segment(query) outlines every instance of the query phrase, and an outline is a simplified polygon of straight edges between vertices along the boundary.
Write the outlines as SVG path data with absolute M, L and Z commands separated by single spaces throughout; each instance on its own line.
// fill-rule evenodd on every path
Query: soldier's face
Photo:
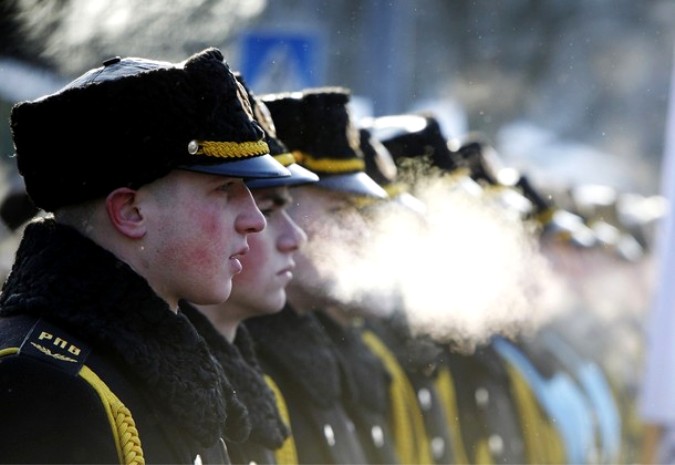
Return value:
M 267 227 L 261 232 L 249 236 L 250 251 L 242 258 L 243 271 L 234 278 L 232 295 L 227 304 L 229 313 L 239 320 L 258 315 L 273 313 L 281 310 L 286 301 L 286 287 L 293 277 L 295 267 L 294 254 L 307 242 L 307 237 L 303 230 L 293 221 L 286 210 L 292 201 L 288 187 L 253 189 L 253 195 L 257 205 L 267 220 Z
M 296 274 L 289 287 L 303 289 L 308 292 L 320 295 L 331 291 L 340 279 L 340 274 L 349 272 L 350 257 L 357 257 L 359 248 L 363 246 L 364 232 L 367 228 L 364 220 L 354 205 L 352 195 L 309 185 L 295 188 L 293 205 L 289 210 L 291 216 L 308 235 L 308 244 L 296 257 Z
M 177 305 L 178 299 L 185 299 L 198 304 L 212 304 L 224 302 L 230 295 L 233 277 L 242 270 L 241 259 L 248 250 L 247 238 L 249 234 L 262 231 L 265 226 L 265 219 L 257 207 L 250 192 L 242 180 L 174 169 L 169 175 L 140 189 L 139 193 L 143 196 L 140 208 L 147 221 L 146 243 L 140 253 L 145 256 L 146 274 L 152 287 L 172 305 Z

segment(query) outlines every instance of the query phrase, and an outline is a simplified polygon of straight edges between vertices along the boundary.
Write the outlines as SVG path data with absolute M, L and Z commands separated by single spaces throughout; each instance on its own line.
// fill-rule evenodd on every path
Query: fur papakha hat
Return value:
M 277 137 L 276 130 L 271 114 L 265 103 L 251 91 L 241 73 L 235 72 L 235 77 L 245 90 L 254 115 L 255 120 L 259 123 L 265 134 L 265 140 L 269 147 L 270 153 L 280 164 L 287 168 L 291 175 L 283 178 L 255 178 L 246 181 L 247 186 L 252 189 L 278 187 L 279 186 L 294 186 L 316 182 L 320 179 L 316 174 L 296 163 L 295 157 L 289 150 L 287 146 Z
M 32 101 L 17 104 L 11 111 L 11 126 L 19 171 L 24 178 L 26 189 L 36 206 L 47 211 L 101 197 L 119 187 L 137 188 L 164 176 L 176 168 L 241 178 L 289 176 L 289 172 L 271 157 L 261 128 L 254 120 L 246 97 L 219 50 L 210 48 L 192 56 L 184 62 L 176 64 L 139 58 L 115 58 L 79 77 L 57 93 Z
M 359 132 L 350 115 L 348 105 L 351 95 L 348 89 L 340 87 L 321 87 L 306 89 L 300 93 L 273 94 L 262 97 L 271 112 L 279 137 L 293 152 L 298 163 L 319 175 L 318 187 L 346 192 L 355 195 L 379 198 L 387 198 L 386 192 L 371 178 L 365 173 L 365 162 L 359 146 L 360 140 Z
M 403 159 L 427 158 L 430 165 L 449 173 L 461 166 L 461 161 L 449 149 L 448 142 L 436 117 L 426 112 L 418 113 L 383 116 L 375 118 L 372 122 L 370 128 L 374 136 L 380 140 L 389 150 L 397 164 L 400 165 Z

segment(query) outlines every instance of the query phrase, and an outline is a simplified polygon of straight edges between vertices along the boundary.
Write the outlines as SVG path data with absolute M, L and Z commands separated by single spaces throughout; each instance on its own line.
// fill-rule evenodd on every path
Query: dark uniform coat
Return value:
M 395 464 L 400 462 L 396 452 L 396 447 L 393 434 L 391 430 L 390 393 L 391 377 L 381 361 L 364 343 L 360 333 L 362 328 L 356 325 L 344 327 L 322 312 L 318 312 L 317 317 L 338 350 L 338 354 L 346 376 L 346 381 L 350 384 L 349 389 L 352 394 L 346 402 L 346 408 L 350 417 L 354 422 L 369 463 L 374 464 Z
M 458 415 L 465 450 L 470 463 L 479 463 L 489 458 L 492 463 L 515 464 L 528 463 L 521 421 L 526 419 L 520 418 L 511 380 L 503 361 L 490 345 L 483 345 L 470 354 L 465 354 L 447 348 L 447 363 L 455 383 L 454 387 L 457 397 Z
M 432 460 L 437 464 L 448 464 L 455 463 L 449 422 L 434 383 L 440 358 L 442 352 L 436 343 L 422 338 L 413 336 L 403 316 L 396 314 L 390 318 L 377 320 L 373 319 L 368 320 L 368 327 L 379 336 L 394 354 L 408 378 L 412 387 L 415 391 L 424 423 L 425 437 Z
M 280 416 L 273 393 L 267 384 L 255 354 L 249 334 L 245 327 L 241 326 L 237 329 L 237 334 L 234 345 L 227 341 L 197 309 L 187 305 L 182 305 L 182 310 L 209 344 L 210 350 L 221 364 L 238 397 L 246 407 L 248 414 L 247 420 L 250 424 L 250 434 L 242 437 L 239 429 L 231 432 L 237 435 L 226 434 L 226 441 L 230 458 L 233 464 L 274 464 L 276 460 L 274 452 L 281 447 L 290 433 Z
M 20 355 L 3 352 L 0 365 L 0 463 L 120 463 L 111 424 L 98 393 L 72 367 L 86 364 L 129 410 L 138 433 L 145 463 L 194 463 L 197 456 L 205 463 L 228 462 L 221 435 L 228 413 L 233 421 L 245 411 L 236 399 L 222 369 L 209 352 L 205 342 L 184 315 L 174 313 L 152 290 L 146 281 L 113 255 L 69 227 L 45 220 L 27 226 L 12 269 L 0 296 L 0 349 L 22 346 Z
M 350 395 L 347 382 L 335 347 L 313 313 L 301 315 L 287 307 L 278 314 L 248 319 L 245 323 L 255 343 L 256 352 L 264 372 L 275 381 L 285 400 L 290 416 L 290 426 L 300 464 L 367 464 L 366 456 L 355 429 L 355 425 L 347 414 L 345 400 Z

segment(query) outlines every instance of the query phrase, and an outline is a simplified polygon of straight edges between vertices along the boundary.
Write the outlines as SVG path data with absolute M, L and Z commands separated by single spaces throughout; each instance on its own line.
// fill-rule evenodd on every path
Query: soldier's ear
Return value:
M 105 202 L 107 214 L 112 225 L 122 234 L 130 238 L 135 239 L 142 238 L 146 232 L 146 227 L 144 219 L 137 204 L 137 191 L 129 188 L 118 188 L 111 192 L 107 197 Z

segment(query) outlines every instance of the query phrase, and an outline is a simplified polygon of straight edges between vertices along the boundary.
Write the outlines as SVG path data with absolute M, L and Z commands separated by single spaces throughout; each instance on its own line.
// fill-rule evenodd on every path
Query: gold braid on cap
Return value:
M 221 158 L 245 158 L 267 154 L 269 153 L 269 148 L 267 143 L 261 140 L 253 142 L 231 142 L 203 141 L 191 140 L 188 145 L 188 152 L 193 155 L 203 155 Z
M 281 164 L 285 167 L 286 167 L 292 164 L 296 163 L 296 161 L 295 156 L 291 153 L 285 152 L 287 153 L 283 153 L 276 155 L 274 155 L 275 160 Z
M 294 151 L 293 153 L 297 161 L 305 167 L 312 171 L 316 171 L 326 173 L 341 173 L 359 171 L 365 171 L 365 162 L 362 160 L 357 158 L 345 159 L 347 160 L 331 158 L 323 159 L 318 159 L 307 153 L 300 151 Z

